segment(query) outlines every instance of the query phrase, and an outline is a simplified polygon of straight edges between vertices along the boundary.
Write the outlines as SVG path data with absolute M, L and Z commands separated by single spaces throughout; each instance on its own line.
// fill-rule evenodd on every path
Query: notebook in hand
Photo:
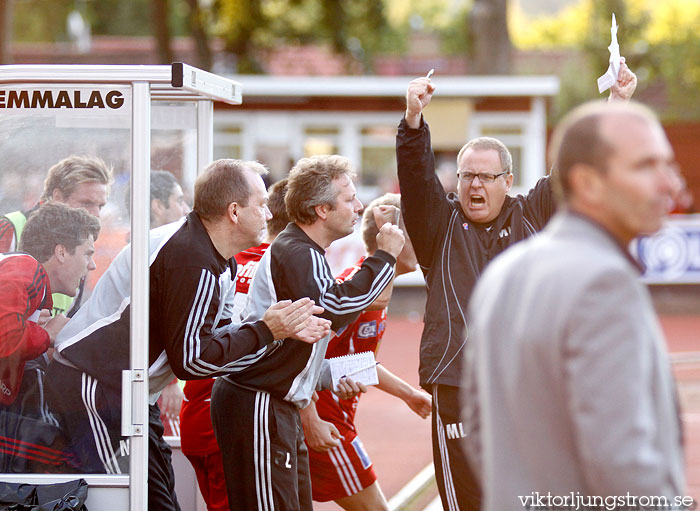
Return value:
M 377 363 L 374 356 L 374 352 L 370 351 L 366 351 L 328 359 L 330 366 L 333 384 L 333 388 L 337 389 L 340 378 L 347 376 L 356 382 L 360 382 L 366 385 L 374 385 L 378 384 L 378 376 L 376 367 Z

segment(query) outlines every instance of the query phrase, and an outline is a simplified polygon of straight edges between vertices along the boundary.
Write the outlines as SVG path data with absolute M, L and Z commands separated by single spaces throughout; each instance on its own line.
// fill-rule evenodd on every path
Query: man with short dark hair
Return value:
M 212 392 L 212 417 L 217 440 L 222 451 L 230 509 L 250 510 L 295 509 L 312 511 L 312 499 L 308 468 L 308 454 L 304 441 L 299 409 L 308 405 L 315 390 L 331 388 L 330 372 L 324 358 L 330 334 L 313 346 L 288 338 L 277 340 L 275 350 L 239 371 L 217 379 Z M 368 257 L 351 281 L 336 283 L 323 254 L 331 242 L 350 234 L 358 219 L 362 204 L 357 198 L 352 180 L 354 173 L 348 159 L 337 156 L 316 156 L 299 160 L 290 173 L 285 198 L 286 210 L 292 222 L 277 237 L 260 261 L 250 290 L 247 309 L 252 319 L 277 300 L 310 297 L 325 310 L 320 316 L 329 319 L 335 331 L 351 322 L 363 310 L 372 303 L 393 279 L 395 261 L 404 244 L 404 238 L 397 226 L 383 225 L 377 239 L 378 248 L 373 256 Z M 349 397 L 365 389 L 348 378 L 340 380 L 338 395 Z
M 150 228 L 156 228 L 176 221 L 189 213 L 190 209 L 185 201 L 184 194 L 180 185 L 172 173 L 165 170 L 152 170 L 150 176 L 151 205 L 150 218 Z M 156 404 L 149 405 L 149 424 L 150 434 L 155 436 L 151 442 L 157 442 L 159 437 L 163 445 L 159 447 L 163 450 L 170 449 L 162 436 L 180 436 L 179 421 L 179 415 L 183 397 L 183 393 L 176 378 L 162 390 L 161 395 Z M 130 195 L 126 194 L 127 199 L 130 199 Z
M 193 211 L 180 221 L 150 232 L 150 321 L 149 382 L 150 402 L 155 403 L 160 392 L 175 376 L 184 380 L 215 376 L 239 370 L 274 349 L 274 338 L 293 337 L 303 344 L 316 342 L 328 332 L 329 322 L 312 315 L 321 310 L 308 298 L 271 304 L 258 321 L 242 324 L 232 322 L 231 309 L 235 285 L 236 266 L 233 257 L 240 250 L 260 243 L 269 214 L 266 191 L 261 176 L 267 170 L 259 163 L 237 160 L 217 160 L 205 169 L 195 182 L 195 206 Z M 126 246 L 115 259 L 98 283 L 91 297 L 59 335 L 56 343 L 58 352 L 48 371 L 51 404 L 70 440 L 81 472 L 122 473 L 126 460 L 120 444 L 121 371 L 129 367 L 129 336 L 131 271 L 130 246 Z M 149 450 L 149 509 L 178 510 L 170 454 L 151 442 Z
M 436 480 L 444 509 L 451 511 L 480 510 L 479 485 L 472 475 L 461 445 L 462 429 L 458 393 L 462 375 L 462 354 L 468 340 L 467 307 L 474 285 L 489 261 L 508 247 L 534 234 L 543 228 L 556 208 L 548 176 L 540 179 L 526 195 L 508 196 L 513 180 L 512 158 L 506 146 L 495 138 L 481 137 L 467 143 L 459 152 L 457 162 L 457 193 L 446 194 L 436 175 L 429 128 L 421 113 L 430 102 L 435 88 L 428 76 L 411 81 L 407 90 L 405 115 L 399 126 L 396 143 L 398 171 L 403 213 L 408 234 L 413 243 L 428 291 L 424 328 L 421 340 L 419 373 L 421 386 L 433 394 L 432 440 Z M 629 100 L 636 85 L 636 77 L 622 61 L 617 83 L 611 88 L 611 99 Z
M 537 508 L 537 495 L 571 499 L 561 508 L 594 507 L 591 499 L 627 498 L 625 507 L 637 508 L 628 496 L 668 499 L 664 508 L 686 508 L 674 499 L 685 491 L 680 419 L 674 384 L 664 340 L 647 288 L 639 281 L 641 268 L 626 249 L 634 237 L 658 231 L 671 206 L 677 183 L 673 152 L 658 120 L 649 110 L 638 105 L 589 103 L 568 114 L 554 131 L 550 153 L 562 208 L 539 236 L 508 250 L 489 265 L 476 287 L 469 309 L 470 344 L 467 348 L 464 394 L 466 443 L 483 485 L 485 511 L 520 509 L 532 498 Z
M 50 168 L 44 183 L 44 188 L 40 201 L 28 211 L 15 211 L 0 217 L 0 252 L 10 252 L 17 249 L 27 218 L 43 204 L 49 201 L 60 202 L 74 208 L 82 208 L 95 217 L 99 217 L 101 210 L 106 204 L 110 186 L 113 180 L 112 169 L 99 158 L 83 156 L 71 156 L 60 161 Z M 62 313 L 70 317 L 79 307 L 84 281 L 79 284 L 81 290 L 77 294 L 54 293 L 52 314 Z
M 49 359 L 45 354 L 51 348 L 58 333 L 68 320 L 62 313 L 50 318 L 52 290 L 73 297 L 80 282 L 95 266 L 93 259 L 95 241 L 100 231 L 99 221 L 87 212 L 58 203 L 49 202 L 41 206 L 31 214 L 24 228 L 18 252 L 0 254 L 0 279 L 3 283 L 0 294 L 0 405 L 0 472 L 48 472 L 61 470 L 66 461 L 59 445 L 52 443 L 61 434 L 46 409 L 44 397 L 43 378 Z
M 173 174 L 165 170 L 152 170 L 150 178 L 151 182 L 150 186 L 151 190 L 151 228 L 153 228 L 173 222 L 178 220 L 189 213 L 190 209 L 186 203 L 183 191 L 180 185 Z

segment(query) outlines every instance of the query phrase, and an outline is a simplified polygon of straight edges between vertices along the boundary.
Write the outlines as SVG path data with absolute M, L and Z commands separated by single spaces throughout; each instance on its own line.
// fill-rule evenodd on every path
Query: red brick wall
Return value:
M 700 210 L 700 121 L 696 122 L 672 122 L 664 123 L 664 127 L 675 152 L 677 160 L 686 179 L 688 187 L 693 192 L 695 212 Z

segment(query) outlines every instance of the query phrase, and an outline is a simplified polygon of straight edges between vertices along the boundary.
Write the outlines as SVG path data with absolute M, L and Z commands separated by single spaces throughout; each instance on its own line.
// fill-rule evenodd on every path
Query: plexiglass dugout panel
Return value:
M 68 85 L 49 87 L 24 85 L 20 87 L 0 86 L 0 215 L 5 215 L 0 250 L 0 278 L 3 282 L 3 312 L 0 318 L 0 393 L 0 473 L 90 473 L 128 474 L 129 440 L 120 436 L 121 371 L 128 368 L 129 346 L 103 346 L 112 364 L 100 359 L 100 339 L 85 342 L 78 310 L 88 303 L 98 282 L 130 240 L 131 122 L 131 87 Z M 151 170 L 151 200 L 157 200 L 151 212 L 151 228 L 177 219 L 191 209 L 193 183 L 197 172 L 197 106 L 195 102 L 160 101 L 151 103 Z M 47 219 L 35 227 L 43 209 L 55 202 L 82 209 L 96 216 L 100 234 L 86 236 L 83 216 L 71 222 Z M 66 245 L 68 263 L 57 261 L 51 245 Z M 166 421 L 166 433 L 177 434 L 177 425 Z M 76 317 L 55 335 L 65 316 Z M 128 277 L 121 283 L 123 293 L 129 293 Z M 29 225 L 27 241 L 22 243 L 25 226 Z M 75 236 L 86 241 L 73 247 Z M 42 237 L 43 250 L 33 238 Z M 64 293 L 49 294 L 59 287 Z
M 113 259 L 129 241 L 128 187 L 131 174 L 131 90 L 129 86 L 20 84 L 0 86 L 0 213 L 3 217 L 0 251 L 0 279 L 3 283 L 0 311 L 0 365 L 2 397 L 0 405 L 0 473 L 128 473 L 128 440 L 120 438 L 118 401 L 106 398 L 96 381 L 99 374 L 101 387 L 121 385 L 120 371 L 129 367 L 129 335 L 108 370 L 97 361 L 80 372 L 60 352 L 65 343 L 71 344 L 66 318 L 74 317 L 89 299 L 97 283 Z M 115 420 L 113 424 L 100 420 L 99 409 L 104 417 L 106 408 Z M 51 370 L 59 361 L 61 370 Z

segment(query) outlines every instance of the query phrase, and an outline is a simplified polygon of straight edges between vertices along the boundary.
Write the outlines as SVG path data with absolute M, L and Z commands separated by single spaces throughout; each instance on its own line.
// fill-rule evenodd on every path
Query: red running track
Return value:
M 422 420 L 409 409 L 403 402 L 372 387 L 359 403 L 356 423 L 363 442 L 372 459 L 382 488 L 388 500 L 432 460 L 429 420 Z M 685 429 L 688 493 L 700 503 L 700 363 L 679 363 L 674 364 L 674 369 L 684 401 L 683 420 Z M 385 336 L 377 358 L 390 370 L 413 385 L 417 386 L 418 351 L 422 322 L 413 322 L 401 316 L 394 315 L 389 317 Z M 694 352 L 696 358 L 700 356 L 700 314 L 691 316 L 663 316 L 661 322 L 674 360 L 681 356 L 686 358 Z M 326 511 L 338 509 L 334 503 L 315 503 L 314 511 Z

